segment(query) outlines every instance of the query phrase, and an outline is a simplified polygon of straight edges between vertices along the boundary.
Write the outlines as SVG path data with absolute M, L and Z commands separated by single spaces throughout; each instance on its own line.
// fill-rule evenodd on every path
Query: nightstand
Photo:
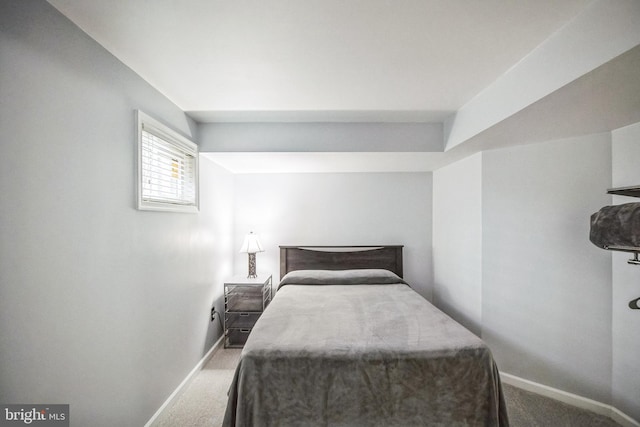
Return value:
M 261 275 L 255 278 L 248 278 L 244 276 L 235 276 L 225 281 L 224 286 L 225 307 L 224 320 L 224 348 L 242 348 L 256 322 L 271 300 L 272 296 L 272 275 Z

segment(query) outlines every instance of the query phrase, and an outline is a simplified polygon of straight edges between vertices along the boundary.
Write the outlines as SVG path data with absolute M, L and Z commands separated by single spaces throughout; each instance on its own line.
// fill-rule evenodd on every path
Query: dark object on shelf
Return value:
M 631 265 L 640 265 L 640 203 L 627 203 L 613 206 L 605 206 L 591 216 L 590 233 L 590 241 L 597 246 L 604 249 L 634 253 L 633 257 L 627 261 Z M 610 194 L 640 197 L 640 186 L 609 189 L 606 193 Z M 640 298 L 629 301 L 629 308 L 634 309 L 639 309 Z
M 626 204 L 611 206 L 605 206 L 591 216 L 590 241 L 599 247 L 604 249 L 625 251 L 630 252 L 640 252 L 640 203 L 628 203 Z

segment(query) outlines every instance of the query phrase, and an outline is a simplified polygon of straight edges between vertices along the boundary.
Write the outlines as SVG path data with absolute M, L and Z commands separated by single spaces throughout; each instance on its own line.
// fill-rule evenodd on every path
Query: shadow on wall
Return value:
M 482 332 L 482 338 L 491 350 L 500 372 L 508 374 L 578 396 L 594 400 L 607 405 L 611 405 L 611 396 L 607 392 L 608 388 L 589 380 L 577 365 L 574 372 L 568 372 L 554 361 L 554 349 L 548 346 L 540 346 L 538 352 L 534 353 L 531 349 L 518 345 L 514 340 L 498 331 L 483 327 Z M 501 357 L 501 354 L 509 354 L 508 360 Z M 556 382 L 548 380 L 550 378 L 558 378 Z M 571 382 L 571 387 L 565 386 Z
M 209 307 L 215 307 L 215 317 L 213 321 L 211 319 L 211 312 L 207 312 L 206 318 L 209 324 L 207 330 L 206 338 L 204 345 L 202 354 L 204 355 L 210 350 L 209 343 L 214 343 L 223 335 L 224 294 L 213 300 Z
M 452 300 L 452 296 L 446 287 L 435 284 L 433 303 L 436 307 L 452 318 L 481 339 L 482 327 L 483 326 L 475 321 L 464 312 L 451 305 L 446 302 Z

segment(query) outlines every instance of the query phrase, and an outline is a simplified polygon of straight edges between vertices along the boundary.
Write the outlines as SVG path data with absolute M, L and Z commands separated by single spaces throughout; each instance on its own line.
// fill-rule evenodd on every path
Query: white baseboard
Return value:
M 584 409 L 609 417 L 618 423 L 625 427 L 640 427 L 640 423 L 612 406 L 590 399 L 534 382 L 509 374 L 501 372 L 500 375 L 502 381 L 507 384 L 547 397 Z
M 151 427 L 153 423 L 157 420 L 164 410 L 168 408 L 172 404 L 174 400 L 177 400 L 184 391 L 187 385 L 192 381 L 195 376 L 206 364 L 211 358 L 215 350 L 219 348 L 223 341 L 224 333 L 212 346 L 211 348 L 184 379 L 156 412 L 143 427 Z

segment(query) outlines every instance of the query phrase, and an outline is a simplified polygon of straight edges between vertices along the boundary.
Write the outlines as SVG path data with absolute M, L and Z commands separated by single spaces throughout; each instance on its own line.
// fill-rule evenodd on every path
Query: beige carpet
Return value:
M 227 402 L 227 391 L 233 378 L 235 368 L 240 357 L 241 349 L 221 349 L 216 350 L 212 358 L 190 383 L 182 394 L 172 406 L 166 409 L 153 425 L 160 427 L 180 427 L 221 426 Z
M 511 427 L 621 427 L 618 423 L 607 417 L 588 411 L 514 387 L 509 385 L 503 384 Z
M 239 359 L 241 350 L 235 349 L 218 349 L 202 371 L 198 373 L 183 393 L 173 405 L 165 410 L 153 425 L 157 427 L 221 427 L 227 400 L 227 390 L 233 378 L 235 368 Z M 516 427 L 618 427 L 620 426 L 609 418 L 531 393 L 509 385 L 504 385 L 504 389 L 511 426 Z

